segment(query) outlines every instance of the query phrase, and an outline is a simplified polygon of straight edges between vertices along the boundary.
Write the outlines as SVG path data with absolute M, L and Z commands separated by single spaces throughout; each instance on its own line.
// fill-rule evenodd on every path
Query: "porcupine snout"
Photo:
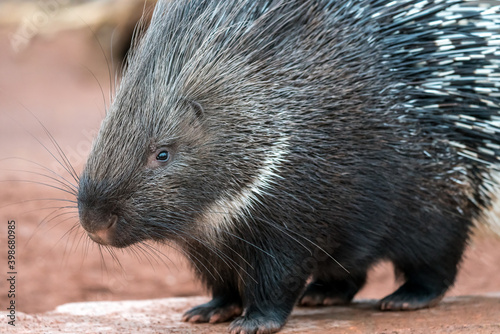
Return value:
M 116 230 L 118 218 L 116 215 L 112 214 L 103 220 L 83 219 L 81 220 L 81 224 L 84 228 L 91 239 L 96 242 L 103 245 L 108 245 L 112 244 Z
M 97 210 L 93 210 L 80 199 L 78 205 L 79 207 L 80 223 L 91 239 L 96 242 L 103 245 L 111 245 L 116 233 L 118 222 L 118 216 L 111 213 L 101 213 Z
M 81 225 L 92 240 L 102 245 L 118 246 L 116 244 L 119 238 L 120 230 L 119 225 L 120 217 L 116 213 L 117 205 L 104 190 L 110 187 L 104 182 L 98 182 L 89 178 L 86 174 L 81 176 L 79 190 L 77 201 L 80 221 Z

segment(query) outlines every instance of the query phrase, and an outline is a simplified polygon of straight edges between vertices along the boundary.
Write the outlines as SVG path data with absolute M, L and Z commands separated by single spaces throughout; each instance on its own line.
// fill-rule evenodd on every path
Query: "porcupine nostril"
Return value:
M 88 232 L 89 237 L 94 241 L 100 244 L 104 245 L 108 245 L 112 243 L 113 237 L 115 233 L 118 220 L 118 219 L 117 215 L 111 215 L 109 219 L 108 224 L 105 228 L 98 229 L 93 232 Z

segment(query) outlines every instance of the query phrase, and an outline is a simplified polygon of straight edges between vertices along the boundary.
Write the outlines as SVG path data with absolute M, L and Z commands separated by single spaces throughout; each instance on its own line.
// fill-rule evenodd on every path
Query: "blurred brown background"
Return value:
M 31 313 L 46 311 L 66 302 L 83 301 L 137 299 L 198 295 L 203 291 L 182 256 L 170 247 L 154 245 L 155 250 L 144 251 L 114 250 L 116 260 L 105 250 L 99 251 L 78 226 L 77 212 L 72 195 L 51 187 L 62 187 L 53 179 L 62 177 L 69 182 L 75 183 L 56 159 L 62 159 L 44 129 L 48 130 L 79 174 L 114 89 L 115 78 L 118 83 L 121 63 L 130 43 L 134 28 L 143 13 L 149 13 L 155 1 L 141 0 L 108 0 L 80 1 L 62 0 L 32 1 L 0 1 L 0 221 L 0 307 L 6 306 L 7 238 L 7 220 L 16 220 L 17 243 L 16 266 L 18 274 L 16 301 L 18 310 Z M 500 240 L 490 235 L 481 235 L 475 239 L 468 252 L 456 286 L 449 294 L 458 295 L 500 291 Z M 359 298 L 380 298 L 396 287 L 390 264 L 381 264 L 371 273 L 367 287 L 360 293 Z

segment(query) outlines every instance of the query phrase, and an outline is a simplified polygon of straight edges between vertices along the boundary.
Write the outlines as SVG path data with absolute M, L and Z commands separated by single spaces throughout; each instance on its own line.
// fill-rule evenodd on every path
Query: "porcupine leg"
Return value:
M 466 243 L 467 237 L 466 232 L 468 223 L 455 222 L 450 222 L 449 229 L 454 228 L 456 233 L 449 233 L 445 238 L 445 234 L 440 231 L 427 234 L 427 242 L 418 246 L 412 245 L 408 242 L 410 248 L 416 251 L 420 252 L 420 259 L 417 259 L 413 256 L 405 258 L 404 257 L 393 259 L 394 264 L 397 270 L 403 274 L 406 279 L 405 283 L 392 294 L 382 299 L 380 303 L 381 310 L 413 310 L 422 308 L 431 307 L 438 303 L 455 280 L 458 269 L 458 265 L 461 259 Z M 424 240 L 424 236 L 417 236 L 417 240 Z
M 305 270 L 301 270 L 301 266 L 291 265 L 291 263 L 300 263 L 300 260 L 293 260 L 289 258 L 269 257 L 262 254 L 254 263 L 255 274 L 254 279 L 250 279 L 245 282 L 243 299 L 244 311 L 242 316 L 234 320 L 230 325 L 230 334 L 258 334 L 274 333 L 280 330 L 284 325 L 304 287 L 307 277 L 311 274 Z M 286 253 L 283 257 L 290 255 Z
M 313 281 L 307 286 L 306 290 L 300 299 L 299 304 L 303 306 L 320 306 L 343 305 L 350 303 L 356 294 L 366 282 L 366 272 L 361 272 L 363 273 L 351 274 L 345 273 L 344 277 L 314 277 Z
M 242 314 L 241 299 L 237 290 L 228 288 L 228 286 L 222 286 L 223 282 L 219 282 L 219 286 L 213 287 L 213 299 L 205 304 L 199 305 L 187 311 L 183 317 L 183 321 L 195 323 L 205 323 L 203 322 L 218 323 L 228 321 Z
M 406 273 L 407 280 L 400 288 L 390 295 L 384 298 L 380 302 L 380 310 L 394 310 L 392 311 L 405 310 L 413 310 L 422 308 L 431 307 L 438 303 L 442 298 L 454 279 L 454 275 L 452 275 L 447 279 L 431 272 L 421 272 Z

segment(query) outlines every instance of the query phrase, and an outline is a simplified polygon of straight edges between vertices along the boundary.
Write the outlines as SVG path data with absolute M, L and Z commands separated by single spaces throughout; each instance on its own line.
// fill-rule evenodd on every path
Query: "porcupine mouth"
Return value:
M 116 248 L 124 248 L 132 245 L 141 241 L 143 241 L 139 239 L 130 240 L 132 239 L 125 240 L 117 238 L 116 237 L 111 239 L 102 236 L 97 233 L 95 233 L 87 232 L 87 234 L 91 240 L 102 246 L 110 246 Z
M 139 243 L 149 241 L 163 243 L 171 238 L 159 235 L 157 232 L 153 233 L 149 233 L 143 230 L 126 231 L 122 229 L 122 230 L 108 238 L 104 237 L 104 238 L 94 233 L 89 233 L 87 230 L 87 233 L 92 240 L 97 243 L 104 246 L 108 246 L 116 248 L 124 248 L 132 246 Z
M 149 239 L 145 234 L 138 231 L 133 231 L 124 227 L 131 225 L 122 218 L 115 217 L 117 218 L 104 228 L 96 229 L 90 231 L 84 228 L 87 234 L 91 240 L 103 246 L 109 246 L 117 248 L 124 248 L 132 245 L 139 242 Z

